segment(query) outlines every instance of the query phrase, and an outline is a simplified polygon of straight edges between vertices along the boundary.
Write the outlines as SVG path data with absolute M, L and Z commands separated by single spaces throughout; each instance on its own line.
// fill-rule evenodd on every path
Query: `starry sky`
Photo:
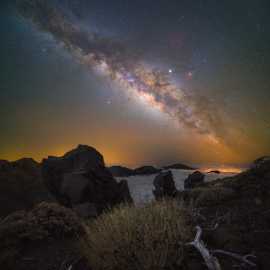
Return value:
M 179 0 L 90 0 L 57 0 L 23 0 L 19 1 L 0 1 L 0 29 L 1 33 L 0 52 L 0 80 L 1 84 L 0 99 L 0 158 L 12 160 L 27 156 L 40 160 L 49 155 L 61 155 L 78 144 L 87 144 L 95 147 L 103 154 L 107 164 L 120 164 L 133 167 L 145 164 L 163 165 L 173 162 L 205 165 L 216 164 L 240 166 L 270 152 L 270 3 L 266 0 L 251 1 Z

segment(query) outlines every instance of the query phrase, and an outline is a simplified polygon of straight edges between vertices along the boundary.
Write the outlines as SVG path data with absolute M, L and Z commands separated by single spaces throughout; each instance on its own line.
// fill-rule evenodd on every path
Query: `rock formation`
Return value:
M 196 171 L 194 172 L 187 177 L 187 179 L 185 179 L 184 184 L 184 188 L 186 189 L 190 189 L 200 185 L 204 182 L 204 179 L 205 175 L 198 171 Z
M 158 175 L 155 178 L 153 182 L 154 188 L 153 193 L 155 197 L 158 200 L 167 197 L 175 197 L 175 196 L 177 192 L 171 171 L 165 171 L 167 172 L 162 172 Z
M 102 155 L 95 149 L 91 147 L 83 145 L 79 145 L 77 148 L 67 153 L 61 157 L 49 157 L 42 162 L 42 174 L 46 185 L 50 191 L 57 199 L 60 203 L 66 206 L 71 207 L 79 211 L 83 209 L 81 213 L 83 216 L 87 216 L 86 209 L 92 209 L 91 213 L 100 213 L 107 208 L 122 202 L 131 202 L 132 200 L 126 183 L 124 182 L 118 183 L 112 176 L 110 172 L 105 166 Z
M 40 169 L 40 165 L 32 159 L 28 158 L 24 158 L 14 162 L 10 162 L 3 160 L 0 161 L 0 217 L 5 216 L 14 211 L 28 209 L 32 208 L 35 205 L 43 201 L 53 201 L 53 197 L 49 193 L 42 181 L 41 176 Z

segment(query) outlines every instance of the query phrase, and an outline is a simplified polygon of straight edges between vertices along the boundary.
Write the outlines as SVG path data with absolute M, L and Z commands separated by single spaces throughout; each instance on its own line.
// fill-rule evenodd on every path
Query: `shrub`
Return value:
M 139 208 L 132 206 L 120 206 L 102 215 L 96 220 L 89 224 L 87 228 L 87 240 L 83 242 L 83 252 L 87 257 L 92 268 L 98 270 L 131 270 L 135 269 L 146 270 L 153 269 L 157 270 L 162 269 L 179 269 L 183 261 L 184 255 L 183 245 L 192 239 L 191 229 L 191 219 L 187 210 L 182 203 L 175 201 L 162 201 L 149 204 Z
M 72 210 L 59 205 L 55 203 L 49 203 L 43 202 L 30 211 L 16 211 L 0 221 L 0 269 L 29 269 L 20 266 L 28 263 L 23 258 L 24 254 L 32 254 L 30 255 L 36 258 L 34 264 L 40 260 L 44 260 L 44 256 L 38 255 L 44 246 L 51 246 L 54 251 L 61 247 L 61 243 L 69 239 L 75 243 L 77 242 L 78 237 L 84 235 L 84 229 L 80 219 L 77 216 Z M 55 262 L 61 257 L 60 250 L 59 252 L 59 256 L 55 258 Z M 73 247 L 68 247 L 63 250 L 72 250 Z M 52 262 L 54 258 L 48 258 L 48 261 Z M 38 268 L 32 267 L 31 269 L 40 269 Z M 46 251 L 45 247 L 45 253 L 51 251 Z
M 16 211 L 0 221 L 0 259 L 3 250 L 23 247 L 27 243 L 41 241 L 45 241 L 51 239 L 64 239 L 67 237 L 77 237 L 77 235 L 84 235 L 84 230 L 82 225 L 76 214 L 71 210 L 57 204 L 43 202 L 36 206 L 33 210 L 28 212 L 24 211 Z
M 197 188 L 191 191 L 191 198 L 194 200 L 195 206 L 207 206 L 216 205 L 227 200 L 231 200 L 235 195 L 235 193 L 232 189 L 228 188 L 215 186 L 216 187 Z

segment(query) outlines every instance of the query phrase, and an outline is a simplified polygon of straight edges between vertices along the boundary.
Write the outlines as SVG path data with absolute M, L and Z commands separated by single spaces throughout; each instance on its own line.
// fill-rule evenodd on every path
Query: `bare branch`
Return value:
M 199 251 L 203 258 L 209 270 L 221 270 L 221 267 L 219 263 L 217 258 L 210 254 L 209 250 L 206 247 L 201 239 L 202 234 L 202 230 L 200 226 L 196 226 L 197 233 L 196 234 L 194 241 L 187 244 L 187 245 L 191 245 L 193 246 Z
M 253 262 L 248 259 L 252 258 L 256 258 L 256 256 L 252 254 L 249 254 L 242 256 L 238 254 L 222 250 L 212 250 L 211 253 L 214 254 L 221 254 L 229 256 L 237 260 L 238 260 L 244 264 L 243 266 L 246 265 L 250 266 L 255 268 L 257 265 Z
M 256 257 L 256 256 L 252 254 L 242 255 L 244 256 L 235 253 L 218 249 L 214 250 L 208 250 L 205 245 L 201 239 L 202 235 L 202 229 L 200 226 L 196 226 L 196 231 L 197 229 L 196 235 L 194 241 L 190 242 L 185 245 L 190 245 L 195 247 L 200 253 L 204 260 L 209 270 L 221 270 L 221 268 L 220 264 L 218 260 L 214 255 L 215 254 L 219 254 L 226 255 L 237 260 L 242 263 L 239 265 L 237 265 L 237 267 L 244 268 L 246 269 L 247 267 L 256 268 L 257 266 L 251 259 Z M 214 231 L 217 227 L 218 225 L 217 223 L 213 229 Z
M 79 264 L 79 262 L 82 258 L 83 257 L 79 257 L 79 258 L 73 261 L 71 265 L 66 269 L 68 270 L 72 270 L 73 269 L 73 265 L 74 267 L 78 262 Z

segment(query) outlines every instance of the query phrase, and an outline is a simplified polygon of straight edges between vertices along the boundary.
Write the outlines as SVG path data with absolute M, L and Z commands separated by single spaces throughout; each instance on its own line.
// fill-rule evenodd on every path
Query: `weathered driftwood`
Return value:
M 257 265 L 253 262 L 248 259 L 252 258 L 256 258 L 257 257 L 252 254 L 249 254 L 242 256 L 238 254 L 222 250 L 211 250 L 211 253 L 214 254 L 221 254 L 229 256 L 241 262 L 242 264 L 240 265 L 244 267 L 246 266 L 253 267 L 251 268 L 256 268 Z
M 196 234 L 194 241 L 191 242 L 186 245 L 191 245 L 193 246 L 199 251 L 203 258 L 209 270 L 221 270 L 221 267 L 217 258 L 213 256 L 210 252 L 206 247 L 201 239 L 202 234 L 202 230 L 200 226 L 196 226 L 197 233 Z
M 191 242 L 186 245 L 191 245 L 193 246 L 199 251 L 203 258 L 209 270 L 221 270 L 221 267 L 218 260 L 214 255 L 215 254 L 220 254 L 228 256 L 237 260 L 241 262 L 241 265 L 237 265 L 244 268 L 248 267 L 256 269 L 257 265 L 249 259 L 257 257 L 252 254 L 248 254 L 243 256 L 235 253 L 218 249 L 216 250 L 208 250 L 205 245 L 201 239 L 202 233 L 202 229 L 200 226 L 196 226 L 197 233 L 196 234 L 194 241 Z
M 66 269 L 68 270 L 72 270 L 75 265 L 81 261 L 82 257 L 79 257 L 79 258 L 73 261 L 71 265 Z

